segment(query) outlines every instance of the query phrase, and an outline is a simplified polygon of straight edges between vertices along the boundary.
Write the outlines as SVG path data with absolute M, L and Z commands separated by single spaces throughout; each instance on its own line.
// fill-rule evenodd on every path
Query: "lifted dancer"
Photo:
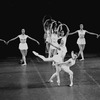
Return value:
M 22 55 L 22 60 L 20 61 L 25 63 L 23 64 L 21 65 L 27 65 L 26 61 L 27 51 L 28 50 L 27 39 L 28 38 L 38 43 L 39 45 L 39 42 L 33 38 L 32 38 L 29 36 L 25 34 L 25 29 L 22 29 L 21 32 L 21 34 L 14 38 L 9 40 L 7 43 L 7 44 L 12 41 L 18 38 L 20 39 L 19 49 Z
M 86 41 L 85 38 L 85 34 L 87 33 L 92 35 L 96 35 L 98 39 L 98 36 L 99 38 L 98 34 L 92 33 L 93 32 L 88 32 L 88 31 L 83 29 L 84 25 L 83 27 L 83 24 L 80 24 L 80 30 L 74 31 L 76 32 L 69 33 L 69 35 L 74 35 L 72 34 L 78 33 L 79 38 L 78 38 L 77 42 L 79 49 L 78 57 L 80 54 L 82 58 L 81 60 L 84 60 L 84 56 L 83 52 L 85 48 Z

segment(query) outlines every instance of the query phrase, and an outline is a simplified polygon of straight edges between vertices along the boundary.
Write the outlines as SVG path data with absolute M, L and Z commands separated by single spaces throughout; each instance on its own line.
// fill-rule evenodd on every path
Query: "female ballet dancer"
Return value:
M 59 39 L 63 38 L 62 39 L 63 41 L 66 45 L 65 41 L 66 43 L 66 39 L 64 39 L 64 37 L 59 37 L 60 33 L 63 33 L 61 35 L 63 36 L 64 31 L 60 30 L 62 31 L 59 31 L 60 28 L 58 27 L 62 27 L 60 26 L 65 24 L 63 24 L 59 21 L 56 21 L 52 23 L 51 28 L 52 32 L 51 37 L 51 44 L 55 45 L 54 46 L 50 45 L 50 51 L 49 49 L 50 53 L 49 51 L 49 57 L 51 57 L 55 55 L 56 53 L 57 55 L 57 48 L 53 47 L 55 46 L 58 47 L 58 43 Z M 65 32 L 65 34 L 66 34 L 66 33 Z M 67 50 L 67 49 L 66 48 L 66 50 Z
M 47 61 L 54 61 L 55 62 L 56 72 L 50 77 L 49 82 L 53 82 L 53 78 L 57 76 L 57 81 L 58 85 L 60 85 L 60 81 L 59 72 L 62 70 L 69 74 L 70 78 L 70 85 L 68 86 L 73 86 L 73 71 L 70 70 L 70 67 L 74 65 L 76 61 L 77 57 L 76 53 L 75 55 L 73 51 L 71 53 L 71 58 L 68 60 L 64 62 L 63 61 L 61 55 L 62 55 L 60 51 L 58 54 L 59 55 L 54 55 L 54 56 L 50 58 L 46 58 L 43 56 L 38 54 L 37 52 L 33 51 L 34 54 L 42 59 L 42 60 Z
M 48 53 L 49 53 L 49 48 L 50 46 L 48 42 L 52 41 L 51 40 L 50 36 L 51 38 L 51 26 L 53 22 L 55 22 L 55 20 L 53 20 L 49 15 L 50 19 L 49 17 L 46 21 L 45 18 L 46 17 L 45 15 L 42 21 L 44 32 L 44 37 L 46 45 L 46 49 L 45 52 Z M 44 22 L 44 20 L 45 20 L 45 21 Z
M 71 82 L 70 86 L 74 85 L 73 84 L 73 73 L 70 69 L 70 66 L 73 66 L 75 63 L 77 57 L 72 50 L 71 56 L 72 54 L 72 59 L 69 60 L 64 62 L 63 59 L 63 51 L 64 53 L 63 46 L 63 42 L 59 44 L 61 45 L 58 47 L 54 46 L 58 49 L 58 53 L 52 57 L 48 58 L 43 57 L 45 56 L 40 55 L 34 51 L 33 50 L 33 54 L 34 54 L 39 57 L 45 61 L 51 61 L 55 63 L 53 63 L 56 69 L 56 71 L 51 77 L 49 80 L 51 82 L 53 82 L 53 79 L 56 75 L 57 77 L 57 82 L 59 86 L 60 84 L 60 80 L 59 73 L 61 70 L 61 69 L 68 73 L 70 76 L 70 82 Z
M 67 25 L 65 24 L 61 24 L 60 26 L 59 24 L 58 30 L 58 34 L 59 36 L 60 34 L 59 39 L 61 39 L 62 48 L 63 52 L 63 61 L 67 52 L 66 41 L 67 43 L 67 38 L 69 34 L 69 29 Z M 63 25 L 65 27 L 66 31 L 63 29 Z
M 80 24 L 80 29 L 74 32 L 68 34 L 70 35 L 74 35 L 72 34 L 78 33 L 79 38 L 78 38 L 77 42 L 79 49 L 78 57 L 80 54 L 82 58 L 81 60 L 84 60 L 84 56 L 83 52 L 85 48 L 86 41 L 85 40 L 85 34 L 87 33 L 92 35 L 96 35 L 98 39 L 98 34 L 97 34 L 91 32 L 87 32 L 89 31 L 83 29 L 84 25 L 83 27 L 83 24 Z
M 49 29 L 48 28 L 44 34 L 44 37 L 46 45 L 46 49 L 45 52 L 48 53 L 49 51 L 50 44 L 47 42 L 51 42 L 51 34 Z
M 53 19 L 49 19 L 47 20 L 46 20 L 44 24 L 43 23 L 44 30 L 45 34 L 44 32 L 44 37 L 46 45 L 46 49 L 45 52 L 49 54 L 50 43 L 49 45 L 50 42 L 51 44 L 51 24 L 55 21 Z M 48 21 L 49 21 L 51 20 L 50 24 Z
M 12 41 L 18 38 L 20 39 L 19 49 L 22 55 L 21 63 L 22 62 L 23 62 L 25 63 L 21 65 L 27 65 L 26 61 L 27 51 L 28 50 L 27 39 L 28 38 L 38 43 L 39 45 L 39 42 L 33 38 L 32 38 L 29 36 L 25 34 L 25 29 L 22 29 L 21 32 L 21 34 L 14 38 L 10 39 L 7 43 L 7 44 Z
M 52 45 L 58 46 L 58 42 L 56 41 L 58 41 L 58 37 L 57 33 L 53 32 L 51 35 L 51 44 L 54 44 Z M 57 50 L 54 46 L 50 45 L 49 56 L 50 57 L 54 56 L 57 52 Z
M 51 57 L 57 53 L 57 49 L 53 46 L 49 44 L 51 44 L 55 45 L 57 47 L 58 46 L 57 39 L 58 41 L 58 36 L 56 30 L 56 21 L 55 21 L 53 22 L 52 22 L 50 30 L 51 31 L 50 34 L 51 32 L 50 37 L 50 41 L 47 41 L 47 43 L 48 43 L 50 47 L 49 48 L 49 53 L 48 57 Z M 54 30 L 53 28 L 54 26 Z

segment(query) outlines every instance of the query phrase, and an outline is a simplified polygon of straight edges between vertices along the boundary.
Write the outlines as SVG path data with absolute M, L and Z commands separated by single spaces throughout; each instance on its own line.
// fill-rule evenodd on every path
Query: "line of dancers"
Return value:
M 50 57 L 55 54 L 56 50 L 57 51 L 55 47 L 51 45 L 50 44 L 50 43 L 56 46 L 59 44 L 57 43 L 60 39 L 64 42 L 64 46 L 66 46 L 67 38 L 67 37 L 72 35 L 78 33 L 78 37 L 79 36 L 77 40 L 77 42 L 79 49 L 78 58 L 81 54 L 81 58 L 83 58 L 79 60 L 84 60 L 84 56 L 83 52 L 85 48 L 86 43 L 85 34 L 87 33 L 91 35 L 96 35 L 97 37 L 97 39 L 100 35 L 96 34 L 97 33 L 89 32 L 89 31 L 82 29 L 84 28 L 83 24 L 80 24 L 80 29 L 75 31 L 76 32 L 71 32 L 70 34 L 70 31 L 67 25 L 60 22 L 60 23 L 57 27 L 57 21 L 50 19 L 48 20 L 47 19 L 43 25 L 44 27 L 44 33 L 45 31 L 44 37 L 46 45 L 46 53 L 48 53 L 48 57 Z M 49 20 L 51 20 L 53 21 L 48 25 L 47 26 Z M 67 32 L 64 31 L 63 28 L 65 25 L 66 29 Z M 66 49 L 66 54 L 67 52 L 67 47 Z M 54 24 L 54 28 L 53 26 Z
M 54 19 L 50 18 L 51 19 L 47 19 L 44 23 L 43 21 L 43 27 L 45 34 L 44 32 L 44 37 L 46 45 L 46 53 L 48 53 L 48 57 L 47 58 L 34 51 L 32 51 L 34 55 L 38 56 L 40 58 L 44 61 L 50 61 L 52 62 L 52 66 L 56 67 L 54 68 L 56 69 L 54 74 L 50 77 L 49 82 L 53 82 L 53 78 L 56 77 L 57 77 L 57 84 L 60 85 L 60 79 L 59 75 L 61 70 L 62 70 L 69 74 L 70 78 L 70 85 L 68 86 L 73 86 L 73 71 L 69 68 L 75 64 L 77 58 L 81 55 L 82 59 L 80 60 L 84 60 L 84 56 L 83 52 L 85 48 L 86 43 L 85 36 L 86 33 L 93 35 L 96 35 L 97 37 L 97 39 L 100 35 L 97 34 L 92 32 L 89 32 L 83 29 L 83 24 L 80 24 L 80 29 L 74 32 L 70 33 L 70 31 L 67 25 L 63 23 L 62 23 L 59 21 L 55 21 Z M 9 42 L 13 41 L 18 38 L 19 38 L 20 42 L 19 45 L 19 49 L 21 53 L 22 57 L 21 61 L 22 65 L 27 65 L 26 60 L 27 52 L 28 48 L 27 39 L 28 38 L 34 41 L 39 45 L 40 43 L 35 39 L 25 34 L 25 29 L 22 29 L 21 32 L 21 34 L 14 38 L 13 38 L 6 42 L 5 40 L 1 39 L 0 40 L 1 41 L 2 41 L 8 45 Z M 74 51 L 71 52 L 71 58 L 69 60 L 65 61 L 64 57 L 65 58 L 67 51 L 68 53 L 67 49 L 66 44 L 68 36 L 70 36 L 76 33 L 77 33 L 78 33 L 79 38 L 77 39 L 77 43 L 79 47 L 79 51 L 78 55 L 74 53 Z

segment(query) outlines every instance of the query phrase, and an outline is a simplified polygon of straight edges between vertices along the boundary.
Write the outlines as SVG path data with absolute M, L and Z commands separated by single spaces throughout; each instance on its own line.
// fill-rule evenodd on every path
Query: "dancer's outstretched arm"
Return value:
M 7 44 L 12 41 L 20 37 L 18 35 L 17 37 L 10 39 L 7 43 Z
M 43 60 L 44 61 L 53 61 L 53 58 L 46 58 L 42 55 L 38 54 L 37 52 L 33 51 L 33 54 L 37 56 Z
M 96 35 L 98 39 L 99 35 L 95 33 L 86 31 L 88 34 L 95 35 Z
M 79 31 L 75 31 L 75 32 L 70 33 L 67 35 L 72 35 L 77 33 Z
M 28 38 L 38 43 L 38 46 L 40 44 L 36 39 L 32 38 L 29 36 L 28 37 Z
M 2 39 L 0 39 L 0 41 L 3 41 L 6 45 L 6 41 Z

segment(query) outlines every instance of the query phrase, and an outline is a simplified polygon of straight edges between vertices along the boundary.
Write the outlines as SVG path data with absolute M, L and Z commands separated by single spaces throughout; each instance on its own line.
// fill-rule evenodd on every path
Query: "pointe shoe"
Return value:
M 52 83 L 54 81 L 52 80 L 47 81 Z
M 23 64 L 22 65 L 22 66 L 26 66 L 28 64 L 25 63 Z
M 72 85 L 73 87 L 73 83 L 72 82 L 69 86 L 71 87 Z
M 79 60 L 82 61 L 85 59 L 83 58 L 81 59 Z
M 60 86 L 60 81 L 57 81 L 58 86 Z

